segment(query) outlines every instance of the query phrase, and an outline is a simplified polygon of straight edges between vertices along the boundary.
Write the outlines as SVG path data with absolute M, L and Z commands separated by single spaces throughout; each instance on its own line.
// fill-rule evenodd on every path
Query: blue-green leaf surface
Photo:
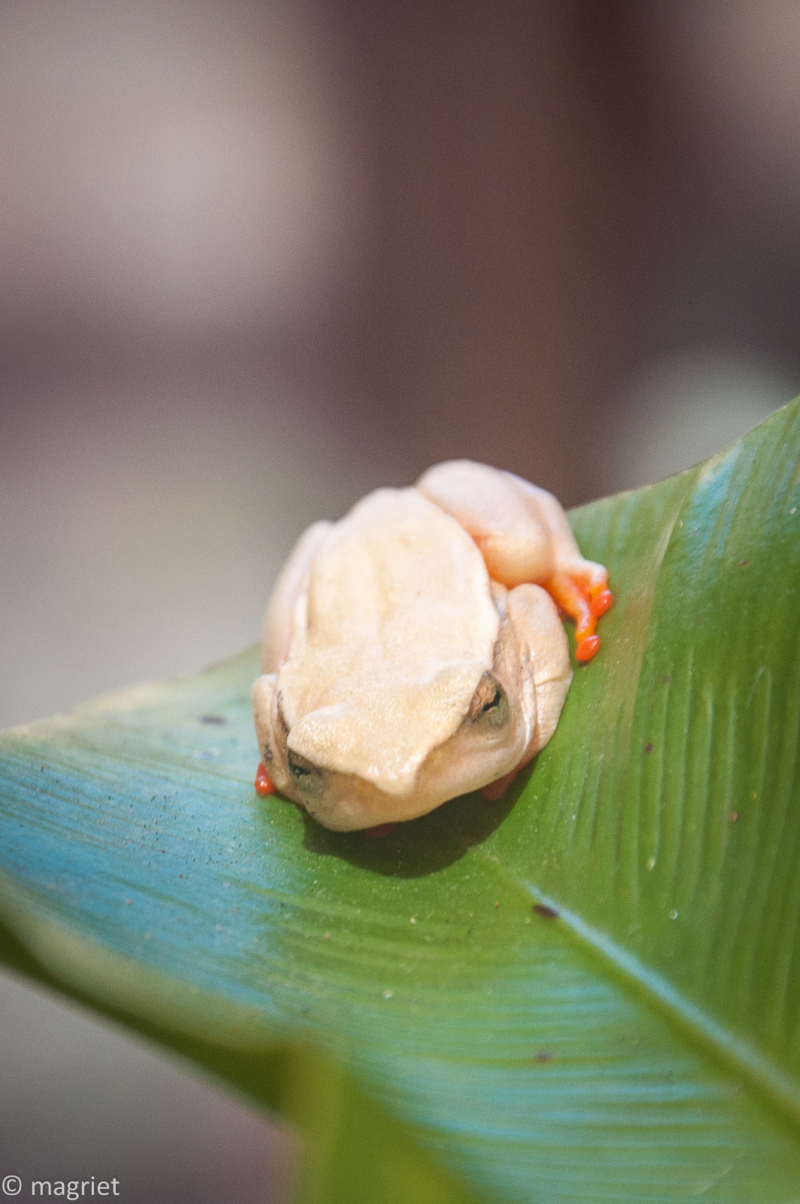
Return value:
M 136 689 L 5 736 L 0 743 L 0 899 L 7 960 L 142 1028 L 261 1100 L 311 1124 L 327 1149 L 306 1191 L 313 1200 L 491 1200 L 550 1204 L 797 1203 L 800 1198 L 800 791 L 796 762 L 800 719 L 800 411 L 796 402 L 720 457 L 660 485 L 597 503 L 571 515 L 585 554 L 609 565 L 618 602 L 602 623 L 603 650 L 576 675 L 557 733 L 524 780 L 498 805 L 473 797 L 454 801 L 381 841 L 323 831 L 287 802 L 259 799 L 251 788 L 257 756 L 247 699 L 258 661 L 254 651 L 190 681 Z

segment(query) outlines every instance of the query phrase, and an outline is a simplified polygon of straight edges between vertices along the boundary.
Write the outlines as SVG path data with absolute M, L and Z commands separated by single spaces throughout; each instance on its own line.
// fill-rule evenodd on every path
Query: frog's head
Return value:
M 536 704 L 527 651 L 519 648 L 515 626 L 501 621 L 489 664 L 479 658 L 441 665 L 432 673 L 388 680 L 384 665 L 381 674 L 365 664 L 349 683 L 340 679 L 334 692 L 299 687 L 289 666 L 258 678 L 252 690 L 258 745 L 269 775 L 282 794 L 305 807 L 322 825 L 335 830 L 352 830 L 419 817 L 449 799 L 486 785 L 515 770 L 530 745 L 536 719 Z

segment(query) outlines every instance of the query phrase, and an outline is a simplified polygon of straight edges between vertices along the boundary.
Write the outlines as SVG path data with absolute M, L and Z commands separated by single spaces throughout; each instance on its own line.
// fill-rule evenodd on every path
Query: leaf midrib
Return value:
M 558 914 L 557 920 L 542 920 L 546 923 L 555 923 L 567 930 L 572 941 L 602 965 L 604 972 L 666 1019 L 712 1060 L 744 1080 L 794 1130 L 800 1133 L 800 1087 L 793 1078 L 780 1070 L 771 1059 L 711 1015 L 677 988 L 659 972 L 621 946 L 607 933 L 583 920 L 580 916 L 530 882 L 510 871 L 497 857 L 481 848 L 474 851 L 484 862 L 492 862 L 495 870 L 510 885 L 523 892 L 536 903 L 555 910 Z

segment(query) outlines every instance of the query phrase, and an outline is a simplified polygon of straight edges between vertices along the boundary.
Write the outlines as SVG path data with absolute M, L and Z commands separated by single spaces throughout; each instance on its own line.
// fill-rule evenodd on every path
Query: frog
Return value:
M 255 783 L 259 794 L 281 793 L 329 830 L 386 834 L 394 824 L 423 816 L 449 800 L 480 789 L 490 802 L 499 798 L 553 736 L 574 674 L 562 613 L 576 621 L 576 661 L 588 664 L 601 648 L 596 623 L 613 601 L 606 567 L 583 558 L 562 506 L 552 494 L 507 471 L 466 460 L 452 460 L 430 468 L 410 487 L 377 489 L 363 498 L 338 522 L 317 521 L 302 534 L 278 578 L 267 608 L 262 641 L 262 673 L 252 687 L 252 706 L 261 761 Z

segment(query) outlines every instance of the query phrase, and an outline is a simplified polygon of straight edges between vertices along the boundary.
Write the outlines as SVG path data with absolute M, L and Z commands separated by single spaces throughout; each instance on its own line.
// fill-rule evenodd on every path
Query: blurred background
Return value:
M 375 485 L 409 483 L 432 462 L 463 455 L 508 468 L 554 491 L 568 506 L 661 478 L 719 450 L 800 391 L 800 7 L 792 0 L 629 1 L 401 0 L 387 6 L 335 0 L 1 0 L 0 34 L 0 726 L 28 721 L 137 680 L 191 673 L 256 641 L 269 586 L 299 532 L 314 518 L 335 517 Z M 290 1136 L 140 1044 L 7 976 L 0 979 L 0 1169 L 26 1177 L 118 1176 L 138 1204 L 285 1201 L 296 1148 Z

